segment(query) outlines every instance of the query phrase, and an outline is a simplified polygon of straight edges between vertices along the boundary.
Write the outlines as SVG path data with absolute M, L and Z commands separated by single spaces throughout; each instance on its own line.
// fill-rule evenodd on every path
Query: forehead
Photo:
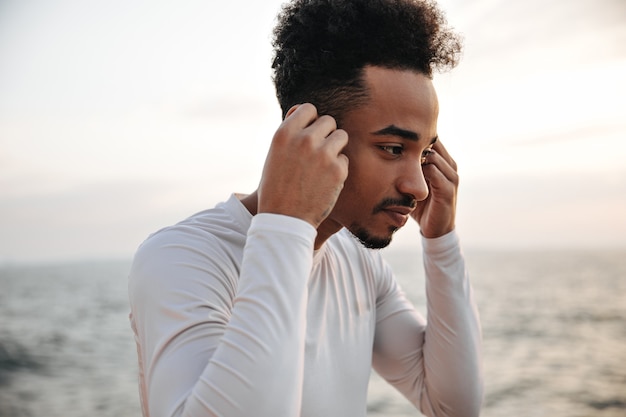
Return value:
M 413 132 L 419 137 L 429 142 L 433 138 L 437 136 L 438 105 L 436 92 L 430 78 L 420 73 L 408 70 L 396 70 L 372 66 L 364 68 L 363 79 L 366 85 L 368 98 L 366 102 L 346 113 L 341 127 L 345 129 L 351 138 L 358 137 L 371 137 L 372 132 L 377 132 L 390 126 Z
M 420 113 L 438 113 L 438 102 L 436 92 L 431 79 L 424 74 L 410 70 L 405 70 L 391 69 L 373 66 L 369 66 L 364 69 L 363 77 L 368 88 L 369 104 L 380 107 L 379 111 L 385 108 L 392 111 L 407 110 L 419 110 Z

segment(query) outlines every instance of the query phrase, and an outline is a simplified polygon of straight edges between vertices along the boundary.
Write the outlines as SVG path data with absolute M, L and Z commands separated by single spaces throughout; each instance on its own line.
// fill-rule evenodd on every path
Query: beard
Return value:
M 374 236 L 368 231 L 364 228 L 357 225 L 353 225 L 348 229 L 351 233 L 365 248 L 372 249 L 382 249 L 388 246 L 391 242 L 393 233 L 398 229 L 394 227 L 390 227 L 388 236 L 382 237 L 378 236 Z
M 393 234 L 399 229 L 396 227 L 390 227 L 386 236 L 375 236 L 364 227 L 357 223 L 352 223 L 348 229 L 354 237 L 358 239 L 363 246 L 369 249 L 381 249 L 387 247 L 391 242 Z M 373 208 L 372 215 L 375 215 L 383 210 L 387 207 L 396 205 L 399 206 L 404 206 L 415 209 L 417 202 L 412 196 L 405 195 L 398 199 L 387 198 L 383 200 Z

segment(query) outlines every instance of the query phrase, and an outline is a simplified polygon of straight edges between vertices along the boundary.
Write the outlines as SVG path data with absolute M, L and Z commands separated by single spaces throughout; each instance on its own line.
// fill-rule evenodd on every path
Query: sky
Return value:
M 233 192 L 249 193 L 256 188 L 270 140 L 281 119 L 271 80 L 271 33 L 281 1 L 170 1 L 1 0 L 0 5 L 0 263 L 116 258 L 130 258 L 141 241 L 150 233 L 224 200 Z M 449 22 L 463 37 L 465 48 L 460 65 L 452 71 L 434 76 L 440 104 L 439 136 L 457 162 L 461 176 L 457 228 L 466 247 L 502 249 L 626 248 L 626 35 L 626 3 L 622 0 L 530 0 L 522 2 L 499 0 L 441 0 Z M 399 232 L 392 246 L 405 247 L 417 244 L 418 228 L 412 224 Z

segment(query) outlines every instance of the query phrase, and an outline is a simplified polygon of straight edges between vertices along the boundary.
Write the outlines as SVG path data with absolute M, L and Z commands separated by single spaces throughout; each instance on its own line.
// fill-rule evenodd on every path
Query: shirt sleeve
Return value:
M 478 313 L 473 297 L 468 275 L 456 232 L 434 239 L 423 239 L 425 274 L 426 272 L 427 321 L 412 308 L 407 307 L 408 302 L 393 279 L 384 295 L 387 311 L 390 303 L 396 305 L 395 313 L 386 315 L 377 322 L 374 349 L 373 364 L 378 373 L 393 385 L 428 417 L 455 416 L 479 416 L 482 401 L 483 389 L 481 365 L 481 332 Z
M 144 383 L 142 389 L 143 412 L 152 417 L 189 416 L 260 416 L 299 415 L 303 376 L 306 319 L 307 282 L 311 269 L 315 229 L 306 222 L 290 217 L 271 214 L 259 214 L 253 218 L 248 234 L 237 282 L 229 282 L 219 265 L 200 253 L 195 244 L 156 242 L 138 252 L 131 273 L 129 291 L 133 318 L 139 341 L 140 360 L 144 367 Z

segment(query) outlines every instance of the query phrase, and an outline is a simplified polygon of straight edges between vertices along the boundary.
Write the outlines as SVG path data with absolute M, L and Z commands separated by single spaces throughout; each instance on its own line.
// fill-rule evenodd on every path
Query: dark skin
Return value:
M 368 239 L 381 247 L 389 242 L 393 233 L 412 218 L 418 222 L 422 234 L 427 238 L 441 237 L 454 229 L 458 176 L 455 163 L 439 140 L 437 134 L 438 101 L 431 80 L 421 73 L 370 66 L 365 68 L 364 75 L 370 98 L 368 102 L 344 115 L 341 129 L 337 129 L 335 121 L 331 116 L 319 116 L 314 106 L 305 103 L 290 109 L 274 137 L 268 154 L 259 189 L 241 200 L 252 214 L 267 212 L 295 217 L 306 221 L 318 230 L 314 248 L 319 249 L 330 236 L 345 226 L 362 240 Z

